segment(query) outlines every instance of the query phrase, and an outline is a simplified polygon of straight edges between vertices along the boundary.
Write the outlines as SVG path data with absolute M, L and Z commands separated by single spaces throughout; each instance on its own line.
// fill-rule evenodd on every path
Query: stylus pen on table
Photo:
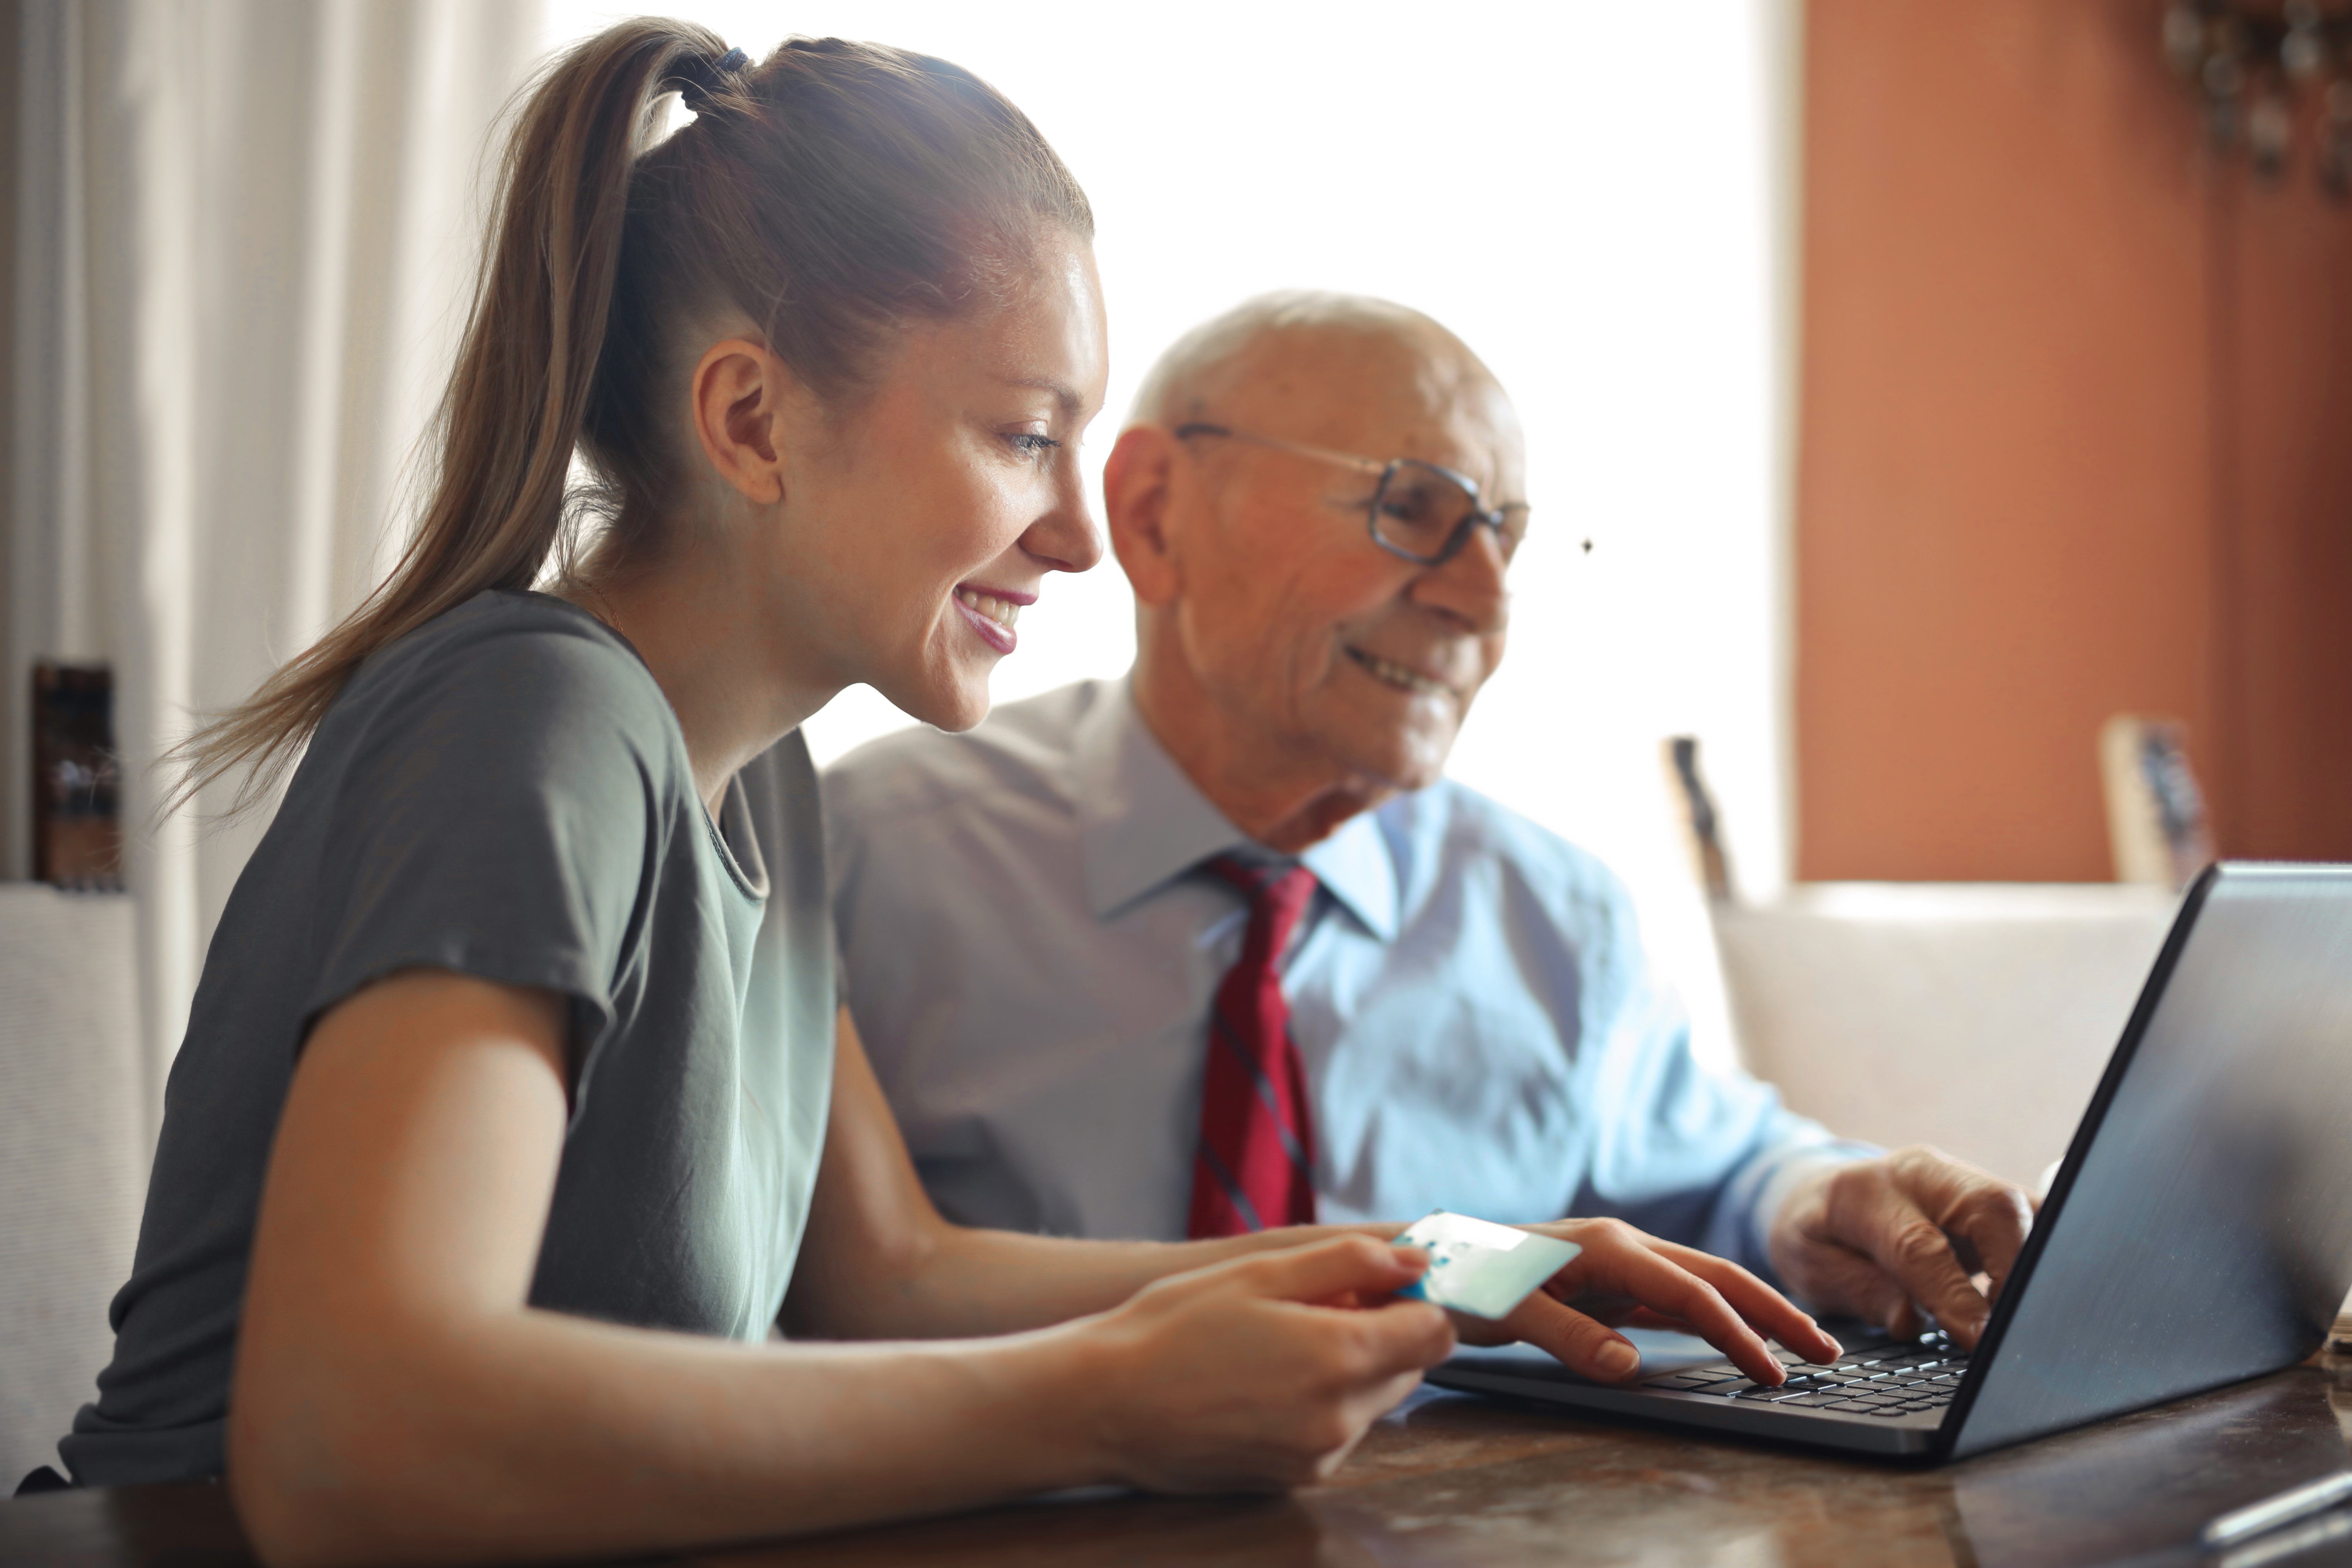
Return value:
M 2280 1526 L 2326 1510 L 2352 1498 L 2352 1470 L 2343 1470 L 2301 1485 L 2218 1517 L 2206 1523 L 2200 1534 L 2201 1543 L 2209 1549 L 2223 1548 Z

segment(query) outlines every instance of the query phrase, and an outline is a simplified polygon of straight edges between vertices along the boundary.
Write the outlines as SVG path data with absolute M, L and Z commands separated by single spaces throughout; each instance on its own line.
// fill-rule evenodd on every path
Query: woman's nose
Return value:
M 1066 485 L 1055 509 L 1034 522 L 1021 539 L 1025 551 L 1051 569 L 1076 573 L 1089 570 L 1099 563 L 1105 552 L 1104 534 L 1090 514 L 1083 484 L 1074 479 Z

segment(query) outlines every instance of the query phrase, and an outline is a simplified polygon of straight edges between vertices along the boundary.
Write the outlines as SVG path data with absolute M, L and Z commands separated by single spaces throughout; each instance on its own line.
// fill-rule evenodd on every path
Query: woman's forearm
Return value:
M 943 1226 L 929 1246 L 898 1259 L 896 1268 L 875 1268 L 845 1280 L 845 1289 L 826 1292 L 823 1309 L 813 1306 L 818 1292 L 795 1289 L 786 1331 L 814 1337 L 854 1339 L 959 1337 L 1020 1332 L 1110 1309 L 1157 1279 L 1232 1258 L 1352 1234 L 1386 1240 L 1404 1227 L 1387 1223 L 1288 1227 L 1234 1237 L 1177 1243 L 1097 1241 Z
M 823 1166 L 783 1320 L 788 1333 L 817 1339 L 922 1339 L 1016 1332 L 1110 1309 L 1156 1279 L 1238 1257 L 1352 1233 L 1386 1240 L 1402 1227 L 1393 1225 L 1295 1227 L 1236 1237 L 1181 1243 L 1076 1240 L 962 1227 L 943 1220 L 925 1194 L 847 1010 L 839 1013 L 834 1099 Z
M 1089 1335 L 1071 1328 L 974 1344 L 843 1346 L 756 1345 L 626 1329 L 524 1309 L 471 1321 L 395 1327 L 371 1356 L 283 1354 L 246 1388 L 232 1426 L 229 1479 L 249 1533 L 270 1563 L 415 1562 L 625 1553 L 659 1547 L 780 1535 L 968 1506 L 1039 1489 L 1109 1479 L 1109 1461 L 1086 1436 L 1091 1426 Z

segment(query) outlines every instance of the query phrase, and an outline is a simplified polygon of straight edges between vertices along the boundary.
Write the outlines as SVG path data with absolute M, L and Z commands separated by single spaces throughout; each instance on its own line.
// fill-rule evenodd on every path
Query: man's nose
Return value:
M 1455 619 L 1475 635 L 1486 636 L 1503 631 L 1507 620 L 1509 595 L 1506 580 L 1507 563 L 1494 528 L 1475 525 L 1454 556 L 1421 573 L 1408 594 L 1413 603 Z
M 1103 533 L 1091 516 L 1083 482 L 1070 464 L 1071 471 L 1058 488 L 1055 507 L 1026 530 L 1021 541 L 1024 549 L 1051 570 L 1082 573 L 1098 564 L 1106 550 Z

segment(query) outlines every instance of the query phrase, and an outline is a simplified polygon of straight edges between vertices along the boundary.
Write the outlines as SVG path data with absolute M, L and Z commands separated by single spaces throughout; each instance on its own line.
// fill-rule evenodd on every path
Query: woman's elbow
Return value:
M 237 1519 L 255 1554 L 271 1568 L 318 1568 L 352 1561 L 365 1554 L 353 1509 L 338 1479 L 341 1468 L 336 1458 L 315 1448 L 304 1457 L 299 1444 L 275 1431 L 268 1415 L 235 1405 L 228 1423 L 226 1483 Z
M 340 1564 L 427 1561 L 435 1557 L 413 1533 L 421 1512 L 396 1498 L 397 1478 L 408 1468 L 391 1449 L 400 1445 L 393 1421 L 363 1418 L 369 1401 L 331 1377 L 310 1381 L 239 1376 L 227 1423 L 226 1480 L 236 1516 L 256 1555 L 270 1568 L 337 1568 Z

